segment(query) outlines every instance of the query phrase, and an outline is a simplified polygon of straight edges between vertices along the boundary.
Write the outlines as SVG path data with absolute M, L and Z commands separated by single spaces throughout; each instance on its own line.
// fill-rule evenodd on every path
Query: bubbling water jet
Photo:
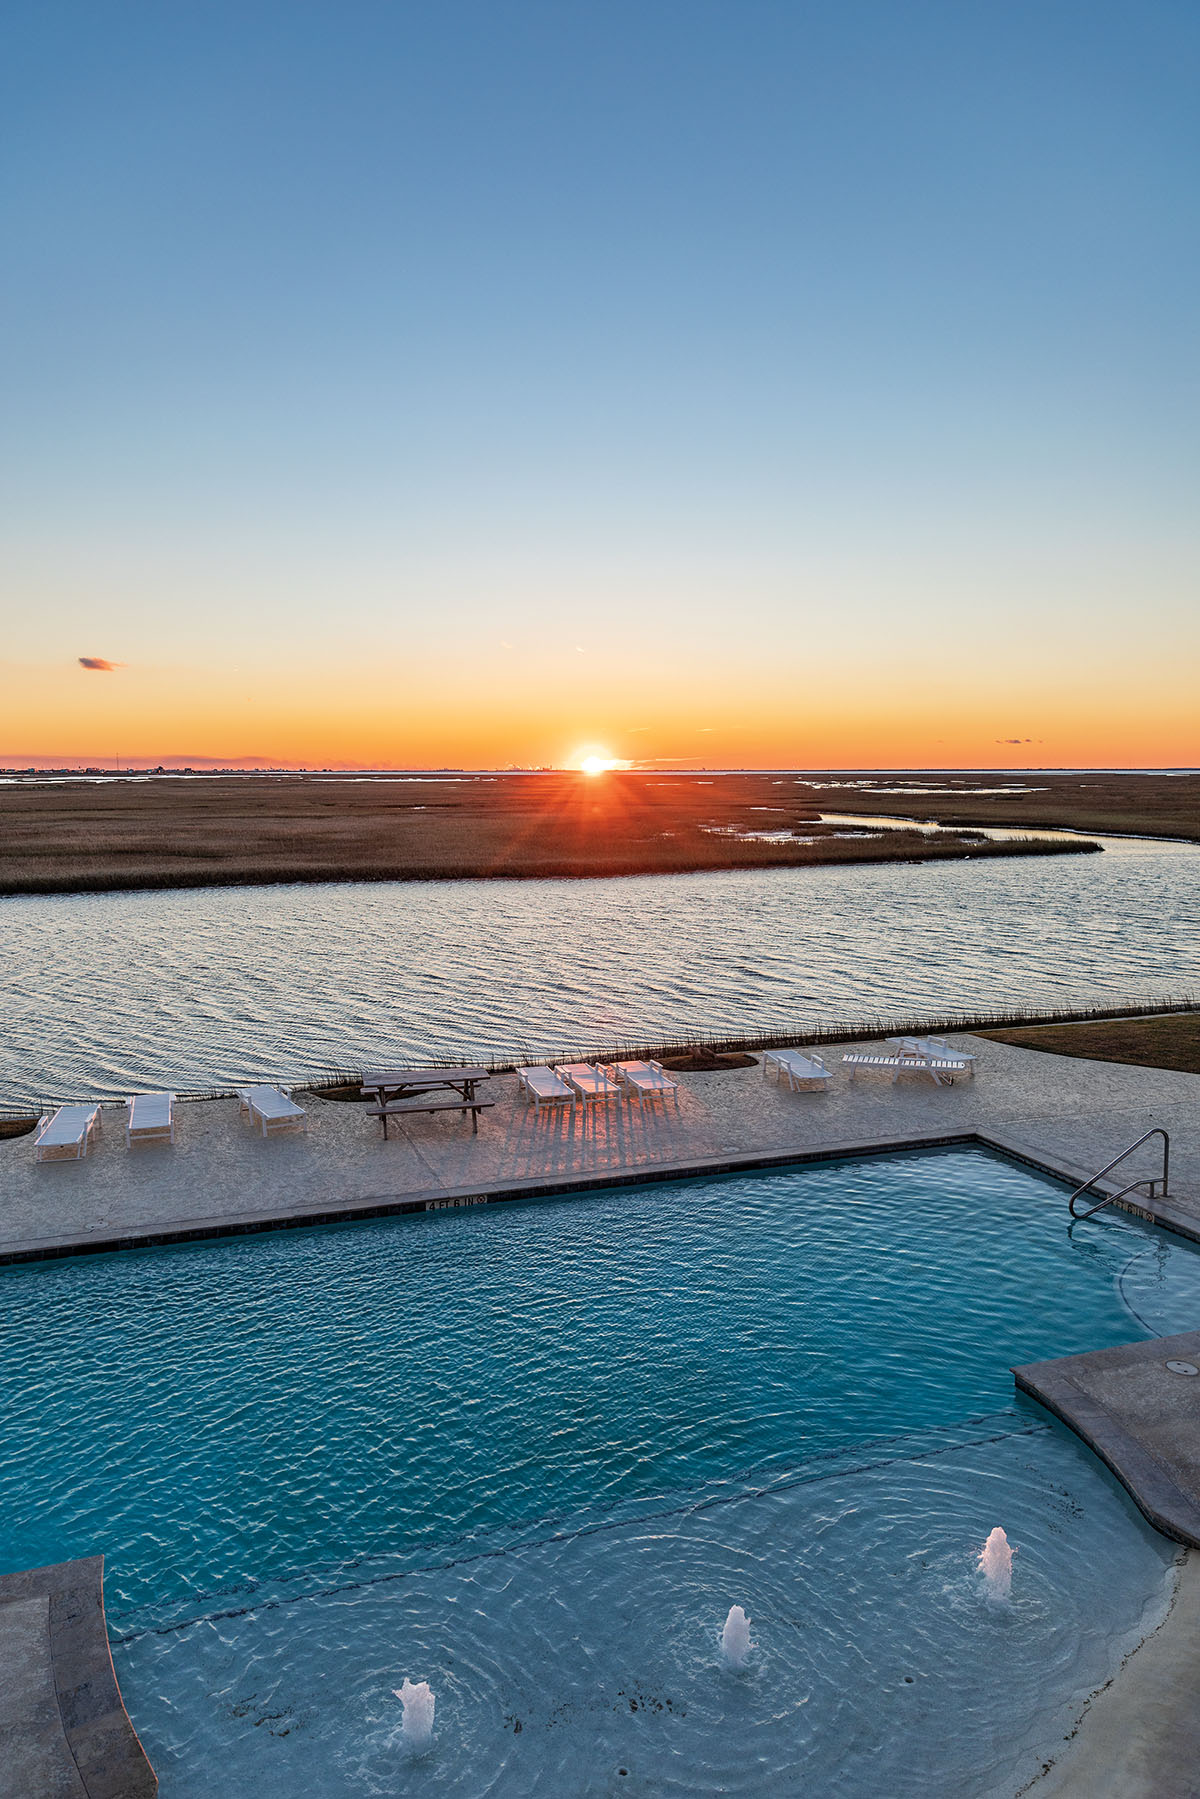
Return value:
M 979 1557 L 978 1568 L 985 1578 L 988 1599 L 998 1603 L 1006 1603 L 1010 1600 L 1013 1550 L 1002 1527 L 996 1526 L 990 1533 Z
M 731 1670 L 744 1668 L 751 1645 L 749 1622 L 744 1609 L 738 1605 L 733 1605 L 729 1611 L 721 1634 L 721 1651 L 726 1664 Z
M 406 1743 L 417 1754 L 422 1754 L 430 1747 L 432 1740 L 436 1699 L 428 1682 L 412 1683 L 405 1677 L 401 1688 L 393 1690 L 401 1702 L 403 1709 L 401 1730 Z

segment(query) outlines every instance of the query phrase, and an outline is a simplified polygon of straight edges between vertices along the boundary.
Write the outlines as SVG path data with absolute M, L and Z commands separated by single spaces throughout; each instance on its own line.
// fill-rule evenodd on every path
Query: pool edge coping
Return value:
M 253 1213 L 186 1219 L 145 1228 L 20 1241 L 0 1246 L 0 1267 L 261 1234 L 279 1230 L 324 1226 L 516 1201 L 546 1199 L 631 1187 L 932 1149 L 974 1145 L 997 1152 L 1072 1187 L 1087 1178 L 1087 1171 L 995 1130 L 912 1132 L 868 1141 L 840 1141 L 824 1145 L 718 1154 L 630 1166 L 626 1164 L 601 1171 L 445 1188 L 421 1188 L 395 1194 L 377 1194 L 331 1203 L 320 1202 Z M 1190 1217 L 1162 1199 L 1135 1203 L 1127 1196 L 1119 1202 L 1120 1209 L 1200 1244 L 1200 1215 Z M 1116 1181 L 1095 1181 L 1096 1191 L 1116 1195 Z

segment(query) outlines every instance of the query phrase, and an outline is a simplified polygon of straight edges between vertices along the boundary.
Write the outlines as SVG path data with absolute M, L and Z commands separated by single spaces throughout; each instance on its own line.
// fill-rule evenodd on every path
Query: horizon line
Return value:
M 168 775 L 187 773 L 218 775 L 282 774 L 446 776 L 562 774 L 583 772 L 566 764 L 513 765 L 391 765 L 360 763 L 327 764 L 190 757 L 98 759 L 5 756 L 0 751 L 0 775 L 17 776 L 25 774 Z M 607 771 L 611 773 L 746 774 L 985 774 L 1008 775 L 1095 773 L 1200 774 L 1200 765 L 1152 764 L 999 765 L 995 764 L 805 764 L 680 765 L 682 759 L 651 758 Z

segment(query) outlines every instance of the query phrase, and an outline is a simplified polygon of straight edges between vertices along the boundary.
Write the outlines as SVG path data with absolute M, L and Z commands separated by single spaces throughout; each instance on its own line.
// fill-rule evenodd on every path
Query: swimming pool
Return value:
M 1200 1257 L 1191 1247 L 1120 1215 L 1069 1232 L 1061 1188 L 985 1151 L 959 1149 L 16 1268 L 0 1281 L 4 1569 L 104 1550 L 110 1635 L 126 1701 L 169 1799 L 211 1793 L 215 1768 L 227 1794 L 354 1793 L 801 1792 L 1010 1792 L 1163 1603 L 1174 1554 L 1081 1447 L 1012 1389 L 1010 1366 L 1188 1326 L 1200 1297 Z M 405 1760 L 392 1690 L 404 1676 L 431 1680 L 439 1699 L 437 1743 L 423 1762 Z M 1010 1608 L 988 1605 L 973 1569 L 980 1544 L 998 1522 L 1019 1546 Z M 758 1650 L 743 1678 L 719 1668 L 715 1637 L 732 1602 L 748 1609 Z

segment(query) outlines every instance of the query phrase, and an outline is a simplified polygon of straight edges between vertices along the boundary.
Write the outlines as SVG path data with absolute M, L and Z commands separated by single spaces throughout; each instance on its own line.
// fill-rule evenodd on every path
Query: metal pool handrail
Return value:
M 1161 1197 L 1167 1197 L 1168 1189 L 1170 1140 L 1167 1131 L 1160 1127 L 1153 1127 L 1110 1161 L 1106 1166 L 1075 1190 L 1069 1198 L 1069 1211 L 1074 1219 L 1087 1219 L 1141 1185 L 1148 1186 L 1150 1199 L 1154 1197 L 1155 1186 L 1161 1181 Z M 1084 1193 L 1094 1187 L 1095 1183 L 1114 1168 L 1134 1151 L 1155 1135 L 1163 1138 L 1163 1161 L 1161 1177 L 1143 1177 L 1131 1183 L 1119 1192 L 1102 1199 L 1099 1204 L 1081 1214 L 1076 1211 L 1076 1201 Z

